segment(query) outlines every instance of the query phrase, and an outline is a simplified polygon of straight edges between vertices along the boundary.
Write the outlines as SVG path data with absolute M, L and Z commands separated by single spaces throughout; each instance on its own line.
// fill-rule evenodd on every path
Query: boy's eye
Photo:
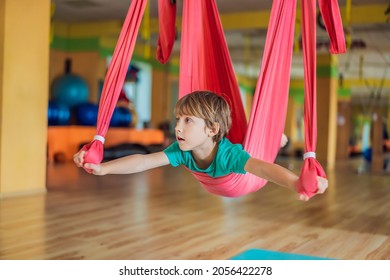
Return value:
M 186 117 L 185 119 L 185 123 L 186 121 L 187 123 L 192 121 L 192 119 L 188 117 Z

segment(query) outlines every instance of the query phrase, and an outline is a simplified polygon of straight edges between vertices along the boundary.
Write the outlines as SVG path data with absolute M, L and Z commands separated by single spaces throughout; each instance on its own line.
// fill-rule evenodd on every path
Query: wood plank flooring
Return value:
M 292 192 L 269 183 L 257 193 L 234 199 L 218 197 L 205 192 L 191 174 L 182 168 L 165 167 L 134 175 L 113 175 L 98 177 L 87 174 L 70 164 L 48 165 L 47 193 L 4 199 L 0 200 L 0 259 L 142 259 L 228 259 L 250 248 L 256 248 L 339 259 L 390 259 L 390 176 L 359 174 L 355 172 L 358 161 L 339 162 L 335 171 L 328 171 L 330 186 L 326 194 L 317 197 L 306 203 L 297 200 Z M 285 159 L 280 164 L 294 166 L 294 172 L 299 173 L 299 163 Z

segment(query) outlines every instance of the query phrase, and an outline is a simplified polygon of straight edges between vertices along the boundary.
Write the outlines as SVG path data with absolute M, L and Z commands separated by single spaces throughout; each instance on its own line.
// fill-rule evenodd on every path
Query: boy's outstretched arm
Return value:
M 74 160 L 75 164 L 79 167 L 84 167 L 92 170 L 92 174 L 96 175 L 119 174 L 128 174 L 140 172 L 169 164 L 168 158 L 164 152 L 160 152 L 149 154 L 144 155 L 142 154 L 138 154 L 127 156 L 110 161 L 99 164 L 84 163 L 84 159 L 85 151 L 82 151 L 74 155 Z
M 295 174 L 289 170 L 279 165 L 273 163 L 269 163 L 264 161 L 253 158 L 249 158 L 244 168 L 248 172 L 253 174 L 266 180 L 287 188 L 297 193 L 298 183 L 299 177 Z M 317 177 L 318 187 L 318 193 L 324 193 L 328 185 L 327 179 L 319 177 Z M 309 199 L 306 195 L 300 194 L 298 199 L 306 201 Z

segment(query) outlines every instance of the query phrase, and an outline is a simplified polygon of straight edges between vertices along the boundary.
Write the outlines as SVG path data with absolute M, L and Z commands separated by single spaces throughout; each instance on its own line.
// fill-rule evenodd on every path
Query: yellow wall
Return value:
M 1 99 L 0 112 L 0 196 L 5 196 L 10 194 L 32 192 L 45 190 L 46 172 L 46 154 L 47 120 L 49 48 L 50 10 L 50 1 L 10 0 L 0 0 L 0 95 Z

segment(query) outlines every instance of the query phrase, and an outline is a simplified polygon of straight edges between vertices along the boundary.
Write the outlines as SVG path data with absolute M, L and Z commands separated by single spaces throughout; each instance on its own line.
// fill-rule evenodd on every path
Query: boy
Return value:
M 176 141 L 163 151 L 145 155 L 132 155 L 96 165 L 94 164 L 84 163 L 84 150 L 74 155 L 74 161 L 78 167 L 84 167 L 91 170 L 94 175 L 119 174 L 130 174 L 170 164 L 174 166 L 184 165 L 192 171 L 206 173 L 212 177 L 220 177 L 232 173 L 251 173 L 266 180 L 288 188 L 297 193 L 298 181 L 298 176 L 287 169 L 273 163 L 269 163 L 252 157 L 244 150 L 240 144 L 232 144 L 226 137 L 231 125 L 231 113 L 227 102 L 220 96 L 214 93 L 206 91 L 196 91 L 181 98 L 176 104 L 175 111 L 177 123 L 175 129 Z M 318 193 L 323 193 L 328 185 L 327 179 L 317 176 L 318 188 Z M 299 199 L 306 201 L 310 198 L 300 193 Z M 282 138 L 282 144 L 286 139 Z

